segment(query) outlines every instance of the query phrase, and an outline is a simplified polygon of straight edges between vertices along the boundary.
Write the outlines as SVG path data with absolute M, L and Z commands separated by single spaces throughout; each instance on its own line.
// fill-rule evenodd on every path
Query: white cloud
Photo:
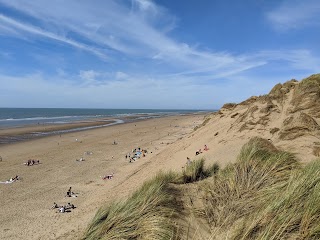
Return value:
M 320 26 L 320 0 L 284 0 L 278 7 L 267 13 L 267 18 L 271 23 L 275 29 L 280 30 L 284 30 L 295 29 L 313 25 Z
M 291 69 L 302 70 L 307 70 L 315 73 L 319 71 L 320 62 L 320 58 L 313 55 L 312 52 L 306 49 L 298 49 L 294 50 L 286 50 L 262 51 L 256 54 L 256 58 L 261 59 L 265 59 L 265 61 L 270 62 L 279 61 L 277 60 L 283 61 L 289 65 L 290 65 Z
M 129 75 L 123 72 L 119 71 L 117 73 L 116 71 L 115 77 L 116 79 L 121 80 L 127 79 L 129 76 Z
M 100 73 L 97 72 L 93 70 L 81 70 L 79 75 L 81 79 L 82 78 L 84 80 L 88 81 L 92 81 L 96 79 L 96 77 L 100 76 Z
M 100 57 L 105 59 L 106 57 L 102 50 L 99 50 L 94 48 L 70 39 L 58 35 L 51 32 L 46 31 L 37 27 L 20 22 L 3 15 L 4 14 L 0 14 L 0 21 L 5 25 L 3 29 L 4 30 L 9 32 L 7 33 L 13 32 L 16 36 L 19 31 L 20 31 L 41 36 L 47 38 L 62 42 L 70 45 L 77 48 L 88 51 Z
M 257 64 L 249 59 L 245 57 L 227 53 L 203 50 L 191 46 L 186 43 L 177 41 L 169 37 L 166 32 L 160 30 L 171 28 L 174 21 L 174 16 L 170 15 L 165 9 L 151 1 L 143 0 L 133 0 L 131 4 L 139 6 L 130 8 L 130 6 L 122 5 L 117 1 L 103 1 L 95 4 L 91 2 L 80 2 L 71 0 L 63 3 L 59 1 L 46 1 L 36 0 L 24 2 L 16 0 L 6 1 L 0 0 L 3 4 L 16 9 L 37 19 L 39 22 L 36 26 L 26 23 L 22 23 L 17 20 L 9 18 L 3 15 L 0 20 L 13 30 L 27 32 L 43 37 L 53 39 L 93 53 L 102 56 L 106 56 L 100 49 L 110 49 L 108 57 L 110 61 L 114 60 L 118 57 L 119 53 L 125 56 L 153 61 L 169 66 L 176 69 L 180 72 L 186 71 L 201 72 L 201 69 L 211 69 L 211 73 L 215 74 L 225 72 L 238 71 L 259 66 L 261 62 Z M 67 37 L 69 32 L 77 35 L 86 40 L 85 43 L 70 37 Z M 166 21 L 166 19 L 172 19 L 172 21 Z M 149 21 L 152 14 L 152 21 Z

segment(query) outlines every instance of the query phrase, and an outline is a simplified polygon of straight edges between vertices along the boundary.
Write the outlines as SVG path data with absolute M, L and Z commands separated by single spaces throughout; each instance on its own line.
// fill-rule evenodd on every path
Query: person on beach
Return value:
M 14 182 L 20 179 L 21 178 L 17 175 L 9 180 L 12 182 Z
M 188 156 L 187 159 L 187 165 L 191 165 L 192 162 Z
M 114 175 L 113 176 L 113 172 L 112 174 L 106 175 L 103 177 L 101 178 L 104 180 L 108 179 L 112 179 Z
M 203 152 L 201 150 L 200 148 L 197 152 L 196 150 L 196 155 L 198 155 Z
M 85 161 L 85 160 L 82 156 L 80 159 L 76 159 L 76 161 L 80 162 Z
M 62 205 L 59 209 L 60 214 L 61 213 L 65 213 L 65 207 L 63 206 Z
M 205 146 L 204 144 L 204 151 L 208 151 L 209 149 L 206 144 Z
M 25 163 L 23 163 L 27 166 L 31 166 L 35 165 L 40 164 L 40 161 L 38 160 L 30 159 Z
M 73 204 L 69 203 L 65 206 L 63 207 L 66 209 L 74 209 L 75 207 Z
M 71 197 L 73 193 L 71 190 L 73 188 L 70 187 L 68 191 L 67 192 L 66 198 L 67 197 Z
M 59 208 L 58 204 L 54 202 L 53 206 L 50 208 L 53 209 Z

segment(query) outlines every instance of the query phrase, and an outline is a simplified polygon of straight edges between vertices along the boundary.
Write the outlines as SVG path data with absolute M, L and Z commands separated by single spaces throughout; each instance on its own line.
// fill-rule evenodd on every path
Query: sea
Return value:
M 94 121 L 99 121 L 103 118 L 106 122 L 106 125 L 100 125 L 50 132 L 41 133 L 37 132 L 27 136 L 12 136 L 4 138 L 0 136 L 0 143 L 9 143 L 41 136 L 59 134 L 67 132 L 79 131 L 94 128 L 128 122 L 137 121 L 145 119 L 156 118 L 167 116 L 195 114 L 209 112 L 208 110 L 189 110 L 155 109 L 93 109 L 71 108 L 0 108 L 0 129 L 13 128 L 36 125 L 47 125 L 64 124 L 77 122 Z M 111 119 L 113 123 L 109 123 Z

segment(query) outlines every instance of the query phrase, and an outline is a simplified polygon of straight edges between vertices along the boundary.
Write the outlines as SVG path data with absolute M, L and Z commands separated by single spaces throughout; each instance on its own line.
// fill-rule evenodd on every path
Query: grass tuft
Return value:
M 207 218 L 208 222 L 214 227 L 229 227 L 237 220 L 250 214 L 263 206 L 266 201 L 269 201 L 276 189 L 282 189 L 286 186 L 292 170 L 298 167 L 298 163 L 293 155 L 285 152 L 278 152 L 263 139 L 255 138 L 244 145 L 238 157 L 237 162 L 228 166 L 217 175 L 211 182 L 204 185 L 202 190 L 205 192 L 204 203 L 204 214 Z
M 309 164 L 303 169 L 293 174 L 289 180 L 286 188 L 282 191 L 278 191 L 268 203 L 266 207 L 245 220 L 245 225 L 238 232 L 233 239 L 320 239 L 320 170 L 320 158 L 318 160 Z
M 169 182 L 175 178 L 175 174 L 170 173 L 166 174 L 161 173 L 151 180 L 144 183 L 143 186 L 125 201 L 115 202 L 108 206 L 100 208 L 88 228 L 83 239 L 161 239 L 173 239 L 177 230 L 173 221 L 177 217 L 178 209 L 178 205 L 175 200 L 173 191 L 170 187 Z
M 205 168 L 204 164 L 205 160 L 203 159 L 198 159 L 200 160 L 195 160 L 193 161 L 183 169 L 181 177 L 181 183 L 190 183 L 195 182 L 214 175 L 218 173 L 219 169 L 219 164 L 215 163 L 211 166 L 209 168 Z

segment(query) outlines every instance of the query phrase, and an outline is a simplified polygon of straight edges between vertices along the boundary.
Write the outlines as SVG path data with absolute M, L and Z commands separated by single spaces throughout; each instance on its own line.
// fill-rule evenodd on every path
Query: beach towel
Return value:
M 2 184 L 9 184 L 14 182 L 16 181 L 10 181 L 8 180 L 4 182 L 0 182 Z

